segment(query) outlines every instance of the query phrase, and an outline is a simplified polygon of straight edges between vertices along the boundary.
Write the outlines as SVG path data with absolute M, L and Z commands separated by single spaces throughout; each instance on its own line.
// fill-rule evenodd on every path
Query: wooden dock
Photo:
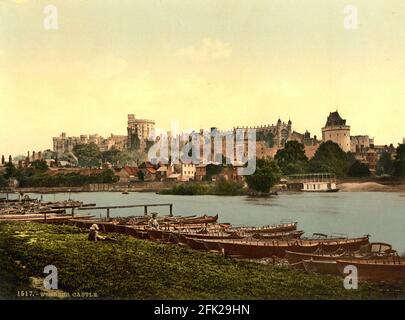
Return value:
M 107 214 L 107 218 L 110 218 L 110 210 L 115 209 L 136 208 L 143 207 L 144 209 L 144 215 L 148 215 L 148 208 L 151 207 L 169 207 L 169 212 L 170 216 L 173 216 L 173 204 L 171 203 L 164 203 L 162 204 L 144 204 L 128 205 L 116 206 L 112 206 L 86 207 L 88 208 L 82 207 L 76 209 L 79 210 L 106 210 Z M 72 216 L 74 213 L 74 208 L 72 208 Z

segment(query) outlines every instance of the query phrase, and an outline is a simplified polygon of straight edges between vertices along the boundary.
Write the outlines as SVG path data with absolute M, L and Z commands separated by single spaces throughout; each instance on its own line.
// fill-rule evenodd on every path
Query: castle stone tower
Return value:
M 339 145 L 341 149 L 345 152 L 349 152 L 351 148 L 350 135 L 350 126 L 346 125 L 346 120 L 341 118 L 341 117 L 337 111 L 335 112 L 331 112 L 328 117 L 324 128 L 322 128 L 322 138 L 323 142 L 330 141 L 334 142 Z

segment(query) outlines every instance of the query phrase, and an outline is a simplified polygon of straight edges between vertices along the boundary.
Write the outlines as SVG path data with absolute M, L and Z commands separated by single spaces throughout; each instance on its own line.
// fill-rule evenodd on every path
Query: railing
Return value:
M 154 207 L 165 206 L 169 207 L 169 212 L 170 216 L 173 216 L 173 204 L 171 203 L 167 203 L 163 204 L 152 204 L 130 205 L 114 206 L 110 206 L 90 207 L 87 208 L 83 207 L 77 208 L 77 210 L 106 210 L 107 214 L 107 218 L 110 218 L 110 210 L 113 209 L 135 208 L 139 207 L 143 207 L 144 209 L 144 215 L 148 215 L 148 208 L 150 207 Z M 72 217 L 74 214 L 74 208 L 72 208 Z

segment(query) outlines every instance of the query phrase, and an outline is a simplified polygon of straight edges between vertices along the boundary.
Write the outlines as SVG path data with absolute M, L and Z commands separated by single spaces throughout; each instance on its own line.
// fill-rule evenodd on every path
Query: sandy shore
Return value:
M 375 182 L 347 182 L 345 183 L 338 184 L 338 189 L 339 187 L 342 192 L 404 192 L 405 195 L 405 184 L 392 184 L 388 185 L 382 184 Z

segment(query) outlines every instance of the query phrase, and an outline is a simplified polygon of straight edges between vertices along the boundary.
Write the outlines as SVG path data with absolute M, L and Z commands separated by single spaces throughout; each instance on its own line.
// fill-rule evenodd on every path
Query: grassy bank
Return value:
M 74 227 L 46 225 L 30 223 L 0 223 L 0 297 L 15 298 L 17 290 L 41 290 L 32 284 L 32 278 L 37 279 L 45 277 L 42 273 L 44 266 L 52 264 L 58 268 L 59 278 L 59 289 L 65 292 L 94 292 L 101 298 L 123 298 L 146 299 L 162 298 L 175 299 L 252 299 L 309 298 L 313 299 L 360 298 L 376 298 L 387 297 L 387 293 L 379 286 L 363 283 L 358 290 L 344 290 L 341 279 L 278 268 L 252 262 L 238 261 L 209 253 L 199 252 L 173 245 L 161 244 L 117 235 L 117 242 L 87 242 L 87 232 Z

